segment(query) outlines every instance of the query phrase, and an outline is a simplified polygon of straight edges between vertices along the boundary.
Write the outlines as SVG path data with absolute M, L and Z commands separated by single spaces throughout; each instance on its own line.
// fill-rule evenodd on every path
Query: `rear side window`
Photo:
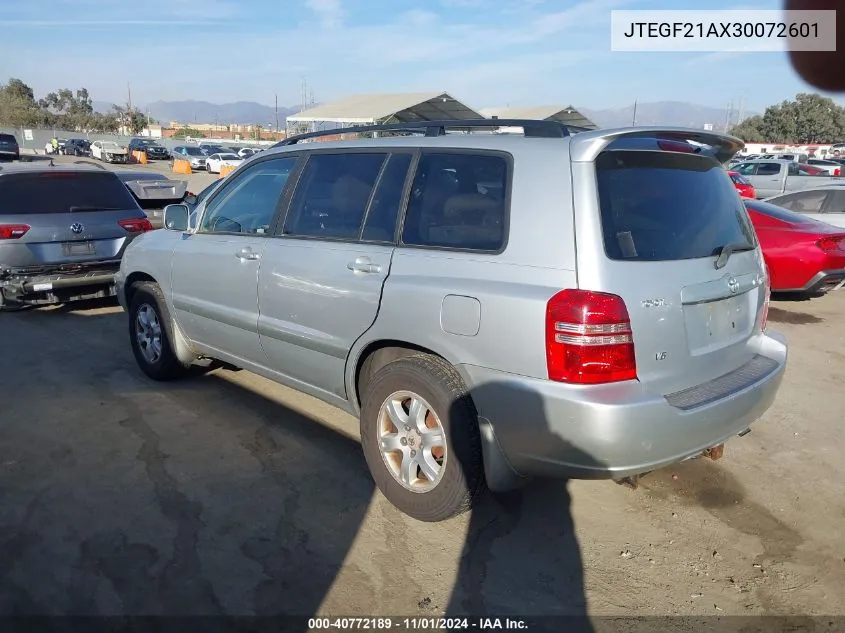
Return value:
M 374 188 L 387 155 L 383 153 L 368 153 L 351 152 L 338 154 L 318 153 L 310 156 L 297 185 L 283 232 L 289 235 L 333 239 L 358 239 L 365 214 Z
M 408 245 L 498 252 L 504 246 L 508 184 L 508 163 L 505 157 L 485 154 L 444 153 L 423 153 L 412 186 L 403 229 L 402 243 Z
M 797 213 L 821 213 L 823 206 L 828 194 L 824 189 L 819 191 L 811 191 L 799 192 L 779 197 L 773 201 L 773 203 Z
M 84 211 L 130 210 L 140 208 L 124 184 L 114 173 L 102 171 L 90 172 L 51 171 L 39 173 L 17 173 L 0 176 L 0 214 L 28 214 L 67 213 L 75 210 Z
M 735 174 L 730 174 L 731 179 L 735 184 L 746 185 L 750 185 L 750 181 L 742 175 L 734 173 Z
M 605 248 L 608 257 L 615 260 L 646 261 L 667 261 L 711 257 L 724 245 L 742 243 L 756 245 L 756 239 L 746 211 L 731 182 L 727 179 L 721 166 L 708 157 L 670 152 L 632 151 L 612 151 L 601 154 L 596 161 L 598 190 Z

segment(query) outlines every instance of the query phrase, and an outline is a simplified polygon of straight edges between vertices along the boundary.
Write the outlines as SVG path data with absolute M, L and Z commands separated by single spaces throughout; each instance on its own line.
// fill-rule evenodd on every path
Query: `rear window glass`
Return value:
M 745 208 L 721 166 L 710 158 L 689 154 L 643 151 L 612 151 L 601 154 L 596 161 L 598 189 L 606 254 L 612 259 L 638 261 L 665 261 L 709 257 L 717 254 L 721 247 L 728 244 L 746 243 L 756 245 L 756 239 Z
M 52 172 L 0 175 L 0 214 L 30 214 L 63 213 L 72 211 L 121 210 L 137 209 L 138 205 L 120 179 L 110 172 Z
M 743 176 L 737 173 L 729 174 L 732 181 L 736 184 L 745 185 L 749 185 L 751 184 L 749 180 Z
M 0 134 L 0 142 L 17 143 L 16 139 L 13 135 L 7 134 Z
M 753 211 L 773 218 L 777 220 L 793 224 L 802 224 L 807 222 L 807 218 L 800 214 L 770 203 L 761 201 L 754 201 L 746 200 L 745 204 L 747 208 Z

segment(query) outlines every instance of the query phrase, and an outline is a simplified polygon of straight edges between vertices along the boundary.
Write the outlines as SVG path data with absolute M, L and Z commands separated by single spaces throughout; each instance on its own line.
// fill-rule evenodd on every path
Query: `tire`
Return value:
M 466 387 L 454 368 L 442 358 L 421 353 L 389 363 L 376 372 L 364 390 L 360 421 L 363 452 L 371 474 L 378 488 L 396 508 L 415 519 L 427 522 L 442 521 L 470 510 L 485 490 L 481 443 L 476 410 Z M 416 480 L 411 486 L 399 482 L 397 473 L 402 471 L 402 464 L 414 462 L 407 455 L 417 452 L 416 460 L 431 467 L 424 450 L 425 435 L 404 431 L 390 421 L 382 406 L 392 399 L 396 403 L 404 399 L 402 411 L 406 416 L 409 400 L 416 399 L 435 416 L 426 415 L 422 428 L 442 431 L 444 448 L 428 449 L 428 458 L 440 458 L 439 470 L 433 482 L 420 466 L 412 466 L 408 469 Z M 388 456 L 382 456 L 381 437 L 384 432 L 401 445 Z M 411 450 L 411 446 L 419 446 L 420 450 Z
M 136 285 L 130 305 L 128 329 L 132 351 L 140 368 L 148 377 L 158 381 L 166 381 L 175 379 L 185 374 L 190 366 L 182 363 L 176 356 L 172 349 L 173 331 L 172 319 L 162 292 L 159 286 L 152 282 L 143 282 Z M 139 315 L 142 311 L 146 313 L 147 322 L 153 314 L 159 326 L 151 324 L 153 330 L 158 330 L 158 338 L 159 348 L 150 352 L 145 351 L 150 346 L 144 346 L 140 340 L 138 328 L 142 327 L 139 322 Z M 154 332 L 146 331 L 147 340 L 155 339 Z

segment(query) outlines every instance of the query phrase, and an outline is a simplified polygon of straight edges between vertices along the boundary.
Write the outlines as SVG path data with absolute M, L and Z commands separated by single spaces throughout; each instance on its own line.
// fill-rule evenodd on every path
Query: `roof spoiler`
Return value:
M 570 143 L 570 153 L 572 162 L 593 162 L 598 155 L 616 140 L 627 138 L 652 138 L 687 142 L 691 141 L 710 147 L 700 152 L 712 156 L 721 163 L 727 162 L 746 145 L 740 138 L 705 130 L 676 127 L 647 126 L 649 127 L 632 127 L 604 130 L 585 131 L 572 136 Z

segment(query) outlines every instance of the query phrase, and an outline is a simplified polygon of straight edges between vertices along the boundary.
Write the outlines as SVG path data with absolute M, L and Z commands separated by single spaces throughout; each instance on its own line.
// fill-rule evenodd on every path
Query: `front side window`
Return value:
M 285 235 L 332 239 L 358 239 L 362 224 L 374 188 L 387 155 L 383 153 L 350 152 L 346 153 L 317 153 L 309 157 L 296 188 L 284 228 Z
M 223 186 L 209 203 L 202 217 L 199 233 L 222 233 L 269 234 L 278 203 L 291 172 L 295 167 L 297 159 L 293 156 L 268 160 L 254 165 Z
M 483 154 L 445 153 L 423 153 L 412 186 L 402 234 L 402 243 L 406 245 L 481 251 L 499 251 L 504 243 L 507 206 L 508 162 L 503 156 Z

